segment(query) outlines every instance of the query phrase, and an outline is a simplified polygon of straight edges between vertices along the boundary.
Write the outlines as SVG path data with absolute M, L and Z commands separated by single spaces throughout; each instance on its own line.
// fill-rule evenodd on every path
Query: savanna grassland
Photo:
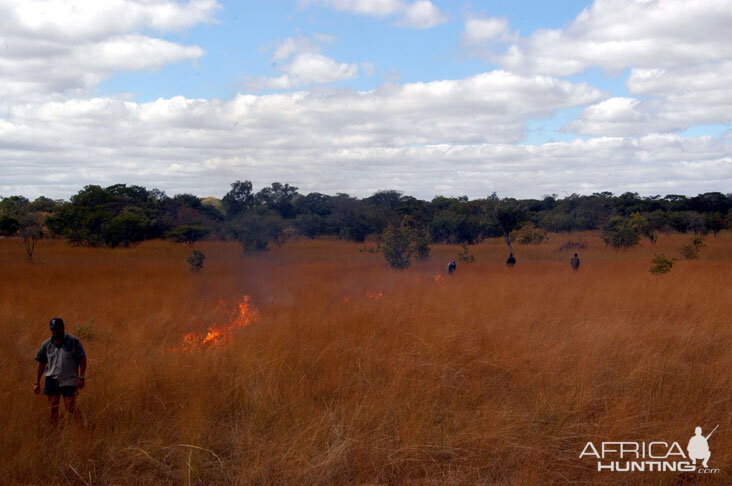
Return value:
M 205 242 L 195 246 L 207 255 L 202 272 L 191 272 L 185 260 L 192 248 L 163 241 L 150 241 L 131 249 L 70 248 L 64 241 L 41 240 L 31 264 L 15 239 L 0 240 L 0 346 L 2 410 L 0 417 L 0 482 L 30 484 L 534 484 L 563 483 L 730 484 L 732 473 L 732 232 L 708 238 L 698 260 L 678 261 L 668 275 L 652 276 L 648 270 L 653 252 L 676 256 L 689 235 L 662 235 L 655 247 L 646 242 L 628 251 L 609 250 L 594 232 L 573 236 L 586 241 L 580 272 L 570 272 L 570 251 L 558 251 L 567 235 L 553 235 L 544 245 L 515 247 L 519 264 L 512 270 L 505 268 L 506 244 L 496 238 L 470 248 L 477 262 L 459 265 L 455 275 L 436 279 L 460 247 L 433 245 L 431 259 L 402 272 L 389 270 L 381 255 L 358 251 L 363 245 L 334 241 L 290 241 L 263 254 L 243 254 L 237 243 Z M 46 399 L 33 394 L 34 353 L 48 334 L 48 320 L 61 315 L 70 333 L 80 330 L 88 356 L 87 385 L 78 398 L 85 426 L 65 419 L 54 431 L 48 423 Z M 708 431 L 721 424 L 709 442 L 715 475 L 687 473 L 597 473 L 594 460 L 578 457 L 587 441 L 677 441 L 685 448 L 697 425 Z M 244 296 L 249 296 L 246 325 L 233 329 Z M 217 344 L 201 344 L 209 330 L 225 331 Z M 197 343 L 185 349 L 183 337 L 191 332 Z

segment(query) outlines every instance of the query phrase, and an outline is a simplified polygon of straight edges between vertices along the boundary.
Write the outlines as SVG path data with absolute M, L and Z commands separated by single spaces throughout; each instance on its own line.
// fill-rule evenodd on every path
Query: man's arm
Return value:
M 34 384 L 34 392 L 37 394 L 41 393 L 40 392 L 40 380 L 46 367 L 46 363 L 40 362 L 39 362 L 37 366 L 37 376 L 36 380 Z
M 85 373 L 87 364 L 87 360 L 86 356 L 83 356 L 80 361 L 79 364 L 79 375 L 78 386 L 79 388 L 83 388 L 85 384 Z

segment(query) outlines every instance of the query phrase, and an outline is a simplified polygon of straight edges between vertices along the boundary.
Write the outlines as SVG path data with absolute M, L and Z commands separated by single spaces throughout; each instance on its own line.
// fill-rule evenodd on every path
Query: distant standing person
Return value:
M 43 392 L 48 398 L 52 423 L 56 424 L 58 420 L 58 412 L 61 395 L 63 398 L 66 410 L 71 415 L 75 414 L 75 399 L 79 389 L 84 388 L 87 361 L 84 349 L 79 339 L 65 332 L 64 321 L 57 317 L 51 319 L 49 327 L 52 334 L 50 338 L 43 343 L 35 356 L 37 363 L 37 378 L 34 384 L 34 394 L 40 394 L 40 378 L 45 373 L 45 380 Z
M 506 262 L 506 266 L 510 268 L 511 268 L 516 264 L 516 260 L 512 253 L 510 253 L 508 258 Z
M 455 272 L 456 268 L 456 263 L 453 259 L 447 266 L 447 269 L 448 275 L 452 275 Z
M 580 265 L 580 261 L 576 252 L 573 257 L 570 261 L 571 267 L 573 271 L 577 271 L 579 269 Z

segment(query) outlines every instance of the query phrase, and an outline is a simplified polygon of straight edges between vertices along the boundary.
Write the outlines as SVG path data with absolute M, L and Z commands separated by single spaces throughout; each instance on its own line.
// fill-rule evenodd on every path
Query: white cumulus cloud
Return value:
M 663 68 L 732 58 L 732 43 L 727 41 L 732 23 L 732 0 L 595 0 L 593 4 L 582 12 L 566 27 L 559 29 L 540 29 L 510 46 L 497 60 L 503 66 L 513 70 L 563 76 L 577 74 L 595 66 L 617 73 L 628 67 Z
M 50 100 L 12 105 L 0 123 L 0 160 L 14 168 L 0 185 L 0 194 L 19 193 L 30 194 L 43 186 L 42 194 L 58 196 L 78 191 L 83 184 L 125 182 L 152 185 L 164 180 L 163 190 L 221 194 L 232 179 L 246 177 L 262 183 L 281 180 L 314 190 L 349 191 L 361 194 L 375 186 L 390 187 L 393 181 L 402 177 L 405 191 L 426 195 L 435 191 L 423 168 L 445 175 L 455 169 L 457 158 L 441 156 L 451 144 L 468 155 L 472 144 L 489 147 L 459 163 L 484 168 L 484 155 L 497 156 L 523 137 L 527 120 L 539 116 L 550 116 L 554 110 L 601 101 L 603 94 L 592 87 L 542 76 L 525 77 L 498 70 L 463 79 L 396 85 L 389 84 L 370 91 L 324 89 L 263 95 L 241 94 L 229 101 L 177 97 L 144 103 L 112 98 Z
M 636 136 L 655 132 L 680 131 L 695 125 L 729 123 L 732 106 L 732 44 L 728 40 L 732 19 L 732 0 L 596 0 L 568 25 L 559 29 L 539 29 L 527 37 L 516 38 L 501 54 L 494 54 L 495 46 L 485 46 L 482 54 L 491 61 L 516 72 L 566 76 L 579 74 L 591 68 L 600 68 L 610 73 L 631 72 L 626 84 L 632 97 L 612 98 L 586 108 L 578 119 L 564 127 L 564 131 L 599 136 Z M 494 19 L 467 18 L 463 38 L 474 50 L 482 38 L 509 36 L 510 28 Z
M 505 18 L 491 17 L 470 16 L 465 22 L 463 36 L 462 34 L 463 43 L 467 45 L 479 45 L 484 43 L 499 42 L 507 42 L 516 39 L 516 35 L 511 32 L 510 24 Z
M 184 29 L 203 22 L 213 22 L 215 12 L 221 7 L 215 0 L 192 0 L 186 3 L 179 3 L 167 0 L 143 0 L 78 1 L 72 2 L 57 0 L 1 0 L 0 5 L 0 31 L 3 45 L 0 49 L 0 99 L 44 96 L 49 93 L 58 93 L 87 90 L 118 71 L 129 70 L 157 69 L 169 63 L 196 59 L 204 53 L 200 47 L 182 45 L 138 33 L 142 29 L 165 31 Z
M 261 77 L 250 80 L 247 84 L 248 88 L 255 91 L 266 89 L 280 90 L 297 88 L 304 85 L 331 83 L 351 79 L 358 77 L 358 65 L 354 63 L 345 63 L 339 62 L 320 53 L 324 44 L 331 44 L 335 39 L 330 35 L 316 34 L 311 37 L 301 36 L 284 39 L 278 43 L 273 52 L 272 59 L 276 67 L 282 74 L 275 77 Z
M 300 0 L 300 6 L 316 5 L 330 7 L 338 11 L 343 11 L 381 18 L 391 17 L 396 18 L 397 25 L 411 28 L 424 29 L 433 27 L 447 21 L 446 17 L 430 0 L 415 0 L 411 2 L 400 0 Z

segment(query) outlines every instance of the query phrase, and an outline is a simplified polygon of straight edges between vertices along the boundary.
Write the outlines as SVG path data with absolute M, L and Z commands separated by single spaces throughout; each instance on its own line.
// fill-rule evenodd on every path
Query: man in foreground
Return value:
M 49 326 L 52 336 L 42 344 L 35 357 L 38 362 L 37 369 L 37 378 L 34 384 L 34 390 L 35 394 L 40 394 L 40 380 L 45 371 L 45 379 L 43 394 L 47 396 L 49 401 L 51 421 L 54 425 L 58 422 L 58 412 L 61 395 L 63 397 L 66 410 L 71 415 L 75 415 L 75 400 L 78 390 L 85 386 L 85 373 L 87 362 L 86 356 L 81 343 L 76 337 L 65 333 L 64 323 L 61 318 L 52 318 Z

